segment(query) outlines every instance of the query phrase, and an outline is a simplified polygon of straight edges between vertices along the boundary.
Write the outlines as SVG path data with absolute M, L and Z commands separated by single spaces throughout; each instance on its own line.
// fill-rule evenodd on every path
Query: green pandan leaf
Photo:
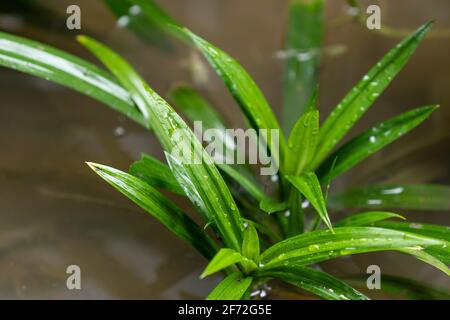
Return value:
M 252 284 L 253 279 L 250 277 L 246 277 L 241 274 L 236 272 L 229 275 L 218 284 L 207 297 L 207 300 L 238 300 L 242 299 L 246 292 Z
M 421 27 L 413 34 L 400 43 L 383 57 L 344 98 L 331 113 L 322 126 L 319 135 L 319 144 L 313 162 L 312 168 L 317 167 L 329 153 L 341 140 L 346 134 L 386 88 L 397 74 L 404 66 L 414 52 L 421 41 L 431 27 L 433 23 L 429 22 Z
M 359 135 L 348 142 L 331 155 L 328 158 L 320 167 L 317 172 L 321 181 L 331 180 L 350 169 L 363 160 L 379 150 L 402 136 L 416 127 L 426 119 L 436 110 L 437 106 L 427 106 L 415 109 L 404 113 L 378 125 Z M 330 169 L 335 159 L 337 160 L 333 170 Z
M 405 219 L 404 217 L 395 213 L 379 211 L 372 211 L 370 212 L 366 212 L 353 215 L 345 218 L 341 220 L 334 224 L 335 227 L 350 226 L 362 226 L 369 225 L 373 223 L 388 219 L 395 218 Z

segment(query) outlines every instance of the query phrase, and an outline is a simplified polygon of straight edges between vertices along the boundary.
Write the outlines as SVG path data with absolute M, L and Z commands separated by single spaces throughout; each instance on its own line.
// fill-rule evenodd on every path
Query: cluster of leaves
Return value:
M 132 119 L 154 133 L 165 152 L 167 165 L 148 155 L 144 155 L 125 172 L 101 164 L 87 163 L 98 175 L 210 260 L 201 278 L 223 270 L 226 276 L 210 294 L 208 299 L 236 299 L 249 298 L 253 286 L 275 278 L 296 286 L 326 299 L 368 299 L 364 295 L 343 281 L 313 267 L 317 263 L 343 256 L 361 253 L 391 250 L 411 255 L 449 274 L 450 227 L 384 220 L 403 218 L 397 214 L 383 210 L 388 208 L 449 209 L 449 187 L 426 185 L 367 186 L 328 196 L 328 188 L 331 181 L 363 160 L 416 127 L 437 110 L 435 105 L 426 106 L 403 113 L 369 129 L 337 148 L 338 144 L 404 66 L 432 25 L 428 22 L 386 54 L 342 100 L 323 123 L 319 125 L 319 112 L 317 108 L 317 92 L 313 92 L 308 102 L 300 108 L 292 100 L 298 83 L 304 83 L 303 74 L 285 79 L 287 86 L 285 108 L 295 109 L 300 114 L 292 129 L 286 125 L 287 140 L 281 132 L 279 137 L 280 155 L 276 159 L 281 172 L 273 180 L 277 192 L 273 195 L 266 194 L 252 170 L 242 165 L 215 164 L 183 119 L 162 97 L 152 90 L 127 61 L 105 45 L 87 36 L 79 36 L 78 41 L 89 50 L 104 64 L 111 74 L 81 59 L 46 45 L 5 33 L 0 33 L 0 65 L 34 75 L 69 87 L 98 100 Z M 176 37 L 199 50 L 221 78 L 241 109 L 251 128 L 281 130 L 278 121 L 263 94 L 250 76 L 236 60 L 174 20 L 151 0 L 126 0 L 127 6 L 116 7 L 116 13 L 139 5 L 141 15 L 138 23 L 150 23 L 160 31 Z M 202 121 L 206 128 L 225 128 L 226 124 L 206 100 L 190 87 L 184 85 L 173 89 L 169 98 L 188 119 Z M 205 228 L 201 227 L 162 193 L 160 188 L 189 198 L 201 217 Z M 330 208 L 347 209 L 356 207 L 369 209 L 334 223 L 327 212 Z M 322 1 L 293 1 L 292 10 L 305 14 L 305 10 L 318 14 L 321 10 Z M 171 137 L 175 130 L 193 145 L 184 156 L 170 153 L 178 142 Z M 237 149 L 225 135 L 222 141 L 226 148 Z M 188 162 L 185 158 L 201 157 L 202 163 Z M 287 61 L 287 67 L 299 67 L 292 61 Z M 117 2 L 110 0 L 106 3 L 113 7 Z M 314 34 L 314 45 L 320 37 Z M 317 23 L 316 19 L 310 19 L 311 25 Z M 266 145 L 271 146 L 269 134 Z M 300 46 L 313 45 L 302 42 Z

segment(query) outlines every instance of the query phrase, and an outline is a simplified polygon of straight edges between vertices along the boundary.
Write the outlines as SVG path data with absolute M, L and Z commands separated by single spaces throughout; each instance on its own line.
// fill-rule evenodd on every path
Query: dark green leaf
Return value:
M 239 273 L 233 273 L 229 275 L 218 284 L 208 296 L 206 300 L 238 300 L 242 298 L 250 286 L 251 286 L 253 278 L 249 277 L 245 277 Z
M 324 18 L 323 16 L 324 0 L 291 0 L 289 7 L 289 16 L 288 27 L 285 46 L 285 51 L 281 53 L 281 58 L 285 59 L 283 82 L 283 127 L 285 134 L 288 134 L 295 122 L 303 113 L 306 107 L 308 98 L 312 93 L 317 84 L 318 74 L 318 67 L 320 63 L 322 41 L 324 26 Z
M 146 182 L 152 186 L 156 188 L 160 188 L 165 189 L 177 194 L 181 195 L 185 195 L 184 190 L 180 187 L 171 170 L 167 165 L 152 157 L 146 154 L 142 154 L 141 159 L 135 162 L 130 166 L 129 173 L 137 177 Z
M 340 141 L 372 104 L 376 99 L 380 95 L 406 63 L 414 52 L 422 39 L 431 27 L 432 21 L 420 27 L 414 34 L 404 40 L 389 52 L 385 56 L 381 61 L 377 63 L 349 93 L 344 98 L 331 113 L 322 126 L 319 135 L 319 143 L 312 168 L 315 168 Z
M 371 212 L 366 212 L 353 215 L 345 218 L 341 220 L 334 224 L 335 227 L 352 226 L 363 226 L 372 224 L 372 223 L 392 218 L 406 219 L 402 216 L 394 213 L 389 212 L 377 211 Z
M 367 297 L 347 284 L 328 274 L 308 267 L 296 266 L 281 266 L 276 268 L 270 269 L 264 272 L 258 273 L 258 276 L 275 278 L 280 279 L 286 282 L 310 292 L 322 298 L 330 300 L 367 300 Z
M 206 257 L 207 259 L 211 259 L 217 251 L 216 246 L 212 240 L 208 237 L 204 231 L 200 228 L 185 214 L 169 200 L 162 195 L 156 190 L 146 183 L 135 177 L 119 170 L 102 165 L 93 163 L 87 164 L 101 177 L 119 191 L 162 223 L 173 233 L 190 244 Z
M 88 62 L 72 55 L 38 42 L 0 32 L 0 65 L 45 79 L 62 85 L 78 91 L 103 103 L 150 129 L 149 124 L 145 122 L 143 117 L 130 97 L 129 93 L 114 80 L 109 74 Z
M 83 35 L 78 40 L 97 56 L 130 92 L 133 99 L 140 109 L 146 120 L 154 130 L 155 134 L 165 150 L 166 154 L 170 154 L 174 161 L 182 166 L 187 177 L 191 184 L 192 190 L 184 190 L 187 196 L 197 193 L 205 205 L 208 221 L 205 223 L 213 222 L 227 247 L 240 251 L 242 243 L 242 234 L 243 228 L 239 211 L 228 188 L 213 162 L 193 133 L 179 115 L 173 110 L 169 104 L 150 88 L 129 64 L 120 56 L 102 44 Z M 183 183 L 179 178 L 175 175 L 179 183 Z
M 392 185 L 374 185 L 355 188 L 330 196 L 329 205 L 335 209 L 354 208 L 394 209 L 397 208 L 402 209 L 425 210 L 450 210 L 450 187 L 442 185 L 432 185 L 424 184 L 408 185 L 394 184 Z
M 316 175 L 312 172 L 304 172 L 300 177 L 292 176 L 287 176 L 287 180 L 308 200 L 331 231 L 333 231 L 332 225 L 329 218 L 327 210 L 326 205 L 322 192 L 320 184 Z
M 378 125 L 359 135 L 342 146 L 323 163 L 318 170 L 317 173 L 321 181 L 333 179 L 351 168 L 366 158 L 410 131 L 421 123 L 430 116 L 432 112 L 436 110 L 437 106 L 426 106 L 424 107 L 415 109 L 404 113 Z M 337 159 L 334 169 L 331 171 L 330 169 L 336 157 Z

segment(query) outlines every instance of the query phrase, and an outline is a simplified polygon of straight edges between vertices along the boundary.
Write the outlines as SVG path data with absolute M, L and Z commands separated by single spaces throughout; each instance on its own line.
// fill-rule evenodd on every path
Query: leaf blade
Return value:
M 353 126 L 356 121 L 363 115 L 376 99 L 384 90 L 403 67 L 415 51 L 421 41 L 431 27 L 434 22 L 428 22 L 407 38 L 400 43 L 385 55 L 344 98 L 340 104 L 334 109 L 322 126 L 319 135 L 319 143 L 316 155 L 313 161 L 313 168 L 320 164 L 325 157 Z
M 325 223 L 330 230 L 333 231 L 333 229 L 327 210 L 326 205 L 321 188 L 320 184 L 316 175 L 312 172 L 304 172 L 300 177 L 292 176 L 286 176 L 287 180 L 307 199 L 316 210 L 320 217 Z
M 395 218 L 405 219 L 404 217 L 395 213 L 379 211 L 373 211 L 369 212 L 366 212 L 353 215 L 342 219 L 333 225 L 336 227 L 349 226 L 362 226 L 369 225 L 373 223 L 388 219 Z
M 352 139 L 327 158 L 317 171 L 317 175 L 319 176 L 321 181 L 330 180 L 349 170 L 363 160 L 410 131 L 420 124 L 432 114 L 436 110 L 438 106 L 426 106 L 424 107 L 415 109 L 401 114 L 373 127 L 365 132 Z M 335 164 L 333 170 L 330 170 L 335 159 L 337 159 Z
M 251 277 L 245 277 L 239 273 L 232 273 L 220 282 L 211 292 L 206 299 L 209 300 L 237 300 L 242 299 L 245 293 L 251 285 L 253 280 Z
M 199 251 L 208 259 L 212 258 L 217 251 L 216 246 L 203 230 L 196 225 L 190 218 L 171 202 L 156 190 L 146 183 L 135 177 L 119 170 L 99 164 L 91 163 L 87 164 L 102 178 L 116 189 L 158 220 L 176 235 L 187 242 Z
M 261 272 L 259 275 L 263 277 L 267 276 L 280 279 L 286 282 L 310 292 L 322 298 L 330 300 L 369 300 L 366 296 L 342 281 L 326 273 L 308 267 L 298 266 L 282 266 L 277 268 L 271 269 L 265 272 Z

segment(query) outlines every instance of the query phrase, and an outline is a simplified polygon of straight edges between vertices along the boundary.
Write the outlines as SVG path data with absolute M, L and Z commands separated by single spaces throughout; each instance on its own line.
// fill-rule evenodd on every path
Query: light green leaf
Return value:
M 374 211 L 370 212 L 366 212 L 352 215 L 341 220 L 334 224 L 335 227 L 352 226 L 363 226 L 372 224 L 372 223 L 392 218 L 396 218 L 405 219 L 404 217 L 395 213 L 379 211 Z
M 86 61 L 47 45 L 20 37 L 0 32 L 0 65 L 9 68 L 39 77 L 62 85 L 80 92 L 105 104 L 117 111 L 150 129 L 149 123 L 145 122 L 143 117 L 130 97 L 129 93 L 112 78 L 109 74 L 90 63 Z
M 316 167 L 340 141 L 372 104 L 376 99 L 380 95 L 406 63 L 414 52 L 421 41 L 431 27 L 433 22 L 429 22 L 421 27 L 413 34 L 400 43 L 385 55 L 381 61 L 377 63 L 349 93 L 344 98 L 331 113 L 322 126 L 319 135 L 319 143 L 313 163 L 312 168 Z
M 259 263 L 260 249 L 259 237 L 255 227 L 251 224 L 248 224 L 248 225 L 244 231 L 243 241 L 242 254 L 249 259 L 255 261 L 253 262 Z
M 280 212 L 286 210 L 288 206 L 287 202 L 277 202 L 267 197 L 262 200 L 259 204 L 260 209 L 267 213 L 271 214 L 273 213 Z
M 410 222 L 385 221 L 384 221 L 382 222 L 376 222 L 374 225 L 378 227 L 403 231 L 419 234 L 426 236 L 431 237 L 438 239 L 442 239 L 450 242 L 450 227 L 439 225 L 426 224 L 422 223 Z
M 312 172 L 304 172 L 300 177 L 294 176 L 286 176 L 287 180 L 308 200 L 331 231 L 333 231 L 332 225 L 330 220 L 328 214 L 325 201 L 322 192 L 320 184 L 316 175 Z
M 101 177 L 119 191 L 163 224 L 173 233 L 190 244 L 208 259 L 211 259 L 217 251 L 215 243 L 206 234 L 203 230 L 199 227 L 184 213 L 169 200 L 148 184 L 131 175 L 113 168 L 98 164 L 92 163 L 87 164 Z
M 306 108 L 308 98 L 312 93 L 317 84 L 318 74 L 318 69 L 320 62 L 324 24 L 324 16 L 323 12 L 324 4 L 324 0 L 291 0 L 289 5 L 288 12 L 289 15 L 285 47 L 285 51 L 280 53 L 280 58 L 285 59 L 283 82 L 283 129 L 286 135 L 288 134 L 294 124 L 296 119 L 300 118 Z
M 224 269 L 237 263 L 242 262 L 245 258 L 238 252 L 232 249 L 226 248 L 221 248 L 217 253 L 212 259 L 207 266 L 199 278 L 204 278 L 208 276 Z
M 134 176 L 137 177 L 146 182 L 153 187 L 157 188 L 161 188 L 172 192 L 181 195 L 185 195 L 184 191 L 180 186 L 174 176 L 171 170 L 167 165 L 156 159 L 146 154 L 142 154 L 141 159 L 135 162 L 131 165 L 129 169 L 129 173 Z
M 366 296 L 340 280 L 326 273 L 307 267 L 292 265 L 287 266 L 282 266 L 258 273 L 258 276 L 276 278 L 310 292 L 322 298 L 329 300 L 369 300 Z
M 398 209 L 426 210 L 450 210 L 450 187 L 442 185 L 421 184 L 409 185 L 393 184 L 391 185 L 374 185 L 354 188 L 340 193 L 330 195 L 329 204 L 333 209 L 355 208 Z
M 402 136 L 416 127 L 431 115 L 437 108 L 437 106 L 426 106 L 424 107 L 415 109 L 399 115 L 370 129 L 354 138 L 341 147 L 326 160 L 318 169 L 317 174 L 321 181 L 330 180 L 347 171 L 363 160 L 379 150 Z M 337 159 L 334 169 L 330 170 L 334 160 Z
M 148 86 L 132 67 L 120 56 L 102 44 L 85 36 L 80 36 L 79 41 L 98 57 L 112 72 L 116 77 L 130 92 L 133 99 L 136 103 L 147 121 L 154 130 L 156 136 L 166 151 L 166 155 L 170 154 L 175 161 L 183 167 L 188 178 L 192 183 L 192 193 L 198 193 L 205 206 L 208 215 L 206 223 L 213 221 L 226 246 L 237 251 L 241 251 L 243 228 L 239 211 L 229 190 L 209 155 L 205 151 L 193 133 L 179 115 L 172 109 L 170 105 Z M 186 196 L 191 195 L 185 190 Z M 179 177 L 175 176 L 180 184 Z
M 271 268 L 283 265 L 295 264 L 298 265 L 307 265 L 327 260 L 346 255 L 387 250 L 396 250 L 415 247 L 423 247 L 445 245 L 445 241 L 401 231 L 369 227 L 338 227 L 334 229 L 334 234 L 327 230 L 319 230 L 303 234 L 293 237 L 287 239 L 274 245 L 261 254 L 261 260 L 265 267 L 263 268 Z
M 233 273 L 229 275 L 218 284 L 208 296 L 206 299 L 209 300 L 240 300 L 244 295 L 251 285 L 253 280 L 251 277 L 245 277 L 239 273 Z
M 317 145 L 319 129 L 319 114 L 317 110 L 307 111 L 297 122 L 292 130 L 288 140 L 288 152 L 286 156 L 285 166 L 285 173 L 291 175 L 297 176 L 301 174 L 303 170 L 310 162 L 314 155 Z

